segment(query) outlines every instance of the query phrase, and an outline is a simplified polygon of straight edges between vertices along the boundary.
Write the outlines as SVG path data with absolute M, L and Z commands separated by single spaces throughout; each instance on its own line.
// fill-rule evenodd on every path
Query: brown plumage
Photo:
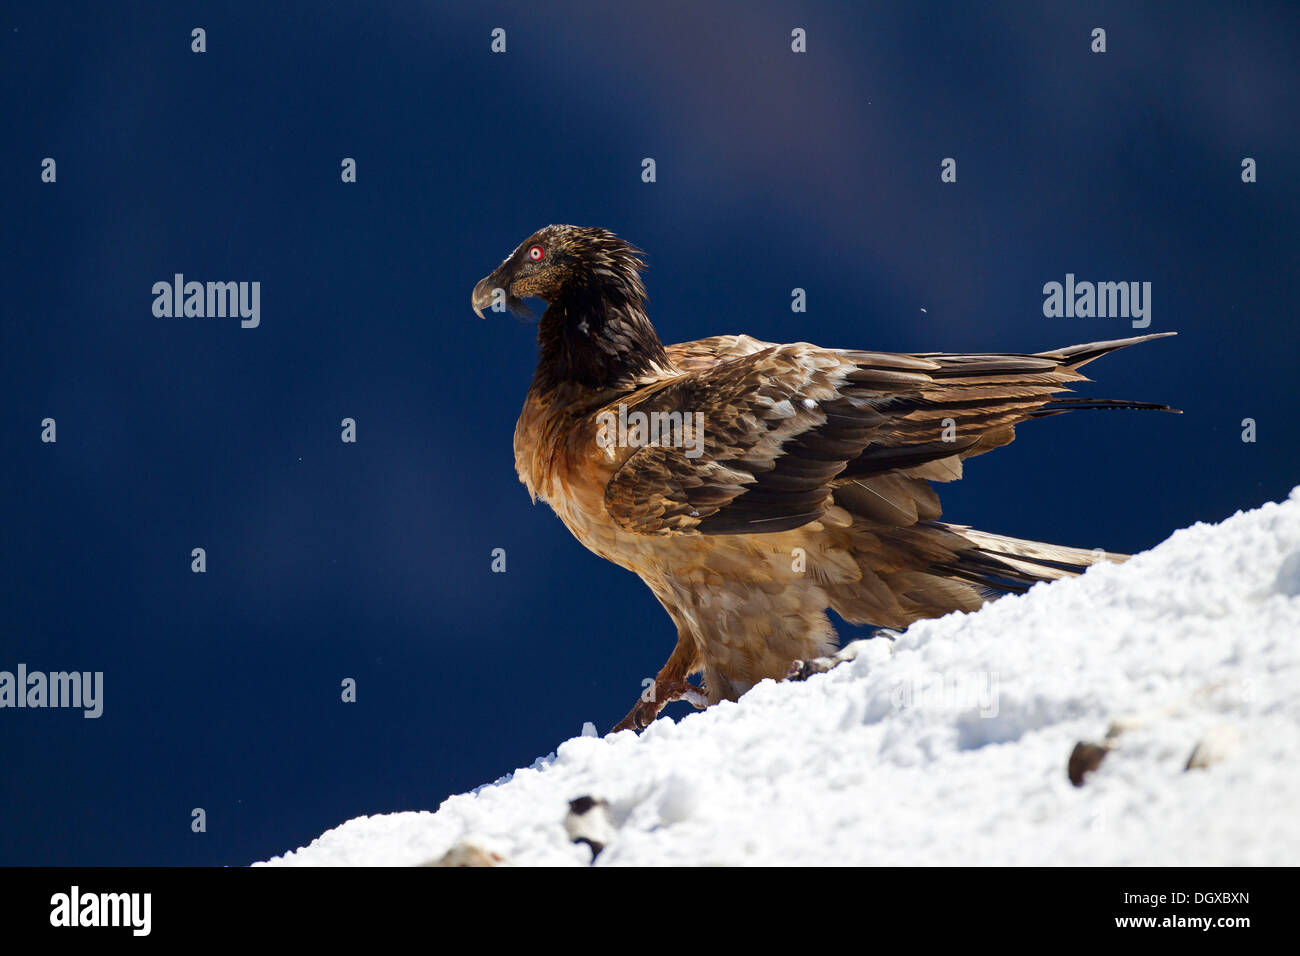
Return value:
M 827 608 L 856 623 L 895 628 L 955 610 L 973 610 L 994 595 L 1077 573 L 1098 560 L 1123 560 L 1122 556 L 1009 538 L 943 522 L 933 483 L 961 478 L 962 460 L 1011 442 L 1017 422 L 1080 408 L 1156 408 L 1155 404 L 1059 397 L 1069 383 L 1086 381 L 1079 367 L 1115 349 L 1172 333 L 1081 345 L 1035 354 L 898 354 L 767 343 L 739 334 L 664 347 L 647 317 L 639 251 L 604 229 L 549 225 L 526 240 L 473 291 L 472 306 L 518 308 L 522 297 L 539 297 L 549 303 L 539 325 L 540 358 L 513 440 L 517 471 L 534 498 L 543 498 L 584 546 L 642 577 L 678 627 L 677 644 L 654 685 L 618 727 L 643 728 L 669 700 L 685 698 L 699 706 L 737 697 L 763 678 L 784 678 L 793 662 L 827 654 L 836 643 Z M 698 672 L 703 686 L 687 683 Z

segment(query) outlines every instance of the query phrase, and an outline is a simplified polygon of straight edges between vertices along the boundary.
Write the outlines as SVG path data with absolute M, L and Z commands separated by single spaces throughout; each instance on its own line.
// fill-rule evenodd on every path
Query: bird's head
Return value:
M 645 267 L 636 248 L 603 228 L 551 224 L 539 230 L 522 242 L 494 271 L 475 286 L 471 301 L 475 314 L 484 319 L 483 309 L 496 306 L 495 311 L 528 312 L 521 299 L 536 296 L 551 305 L 568 297 L 579 297 L 586 293 L 598 294 L 614 305 L 631 305 L 638 308 L 644 303 L 645 291 L 638 272 Z

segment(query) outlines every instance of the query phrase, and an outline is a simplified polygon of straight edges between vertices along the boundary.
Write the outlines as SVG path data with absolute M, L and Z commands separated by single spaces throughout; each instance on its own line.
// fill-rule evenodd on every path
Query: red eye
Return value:
M 538 262 L 544 258 L 545 252 L 541 245 L 533 245 L 528 251 L 527 255 L 531 261 Z

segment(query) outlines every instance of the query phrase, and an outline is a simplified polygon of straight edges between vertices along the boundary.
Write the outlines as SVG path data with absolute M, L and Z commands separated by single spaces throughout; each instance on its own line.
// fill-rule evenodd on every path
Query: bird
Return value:
M 727 334 L 665 346 L 647 314 L 643 251 L 604 228 L 551 224 L 533 233 L 472 289 L 472 310 L 528 314 L 527 297 L 547 303 L 537 323 L 538 361 L 514 433 L 515 470 L 534 501 L 544 500 L 584 547 L 641 577 L 677 627 L 676 644 L 659 672 L 615 730 L 643 730 L 671 701 L 684 700 L 699 708 L 738 698 L 761 680 L 792 677 L 805 662 L 834 655 L 838 638 L 827 612 L 886 633 L 954 611 L 973 611 L 995 597 L 1078 574 L 1099 561 L 1121 562 L 1127 555 L 1017 539 L 943 521 L 935 485 L 961 478 L 964 461 L 1012 442 L 1016 424 L 1075 410 L 1120 408 L 1177 411 L 1164 404 L 1068 396 L 1084 365 L 1115 350 L 1177 333 L 1163 332 L 1031 353 L 897 353 L 766 342 L 744 334 Z

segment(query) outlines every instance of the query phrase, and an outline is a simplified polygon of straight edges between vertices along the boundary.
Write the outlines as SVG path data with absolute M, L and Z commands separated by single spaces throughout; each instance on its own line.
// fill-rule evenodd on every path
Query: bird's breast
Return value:
M 600 403 L 589 395 L 557 393 L 529 394 L 518 421 L 514 439 L 515 462 L 518 475 L 533 497 L 545 500 L 580 542 L 596 553 L 621 565 L 619 539 L 631 537 L 616 528 L 605 506 L 605 490 L 612 477 L 634 450 L 610 440 L 599 417 Z

